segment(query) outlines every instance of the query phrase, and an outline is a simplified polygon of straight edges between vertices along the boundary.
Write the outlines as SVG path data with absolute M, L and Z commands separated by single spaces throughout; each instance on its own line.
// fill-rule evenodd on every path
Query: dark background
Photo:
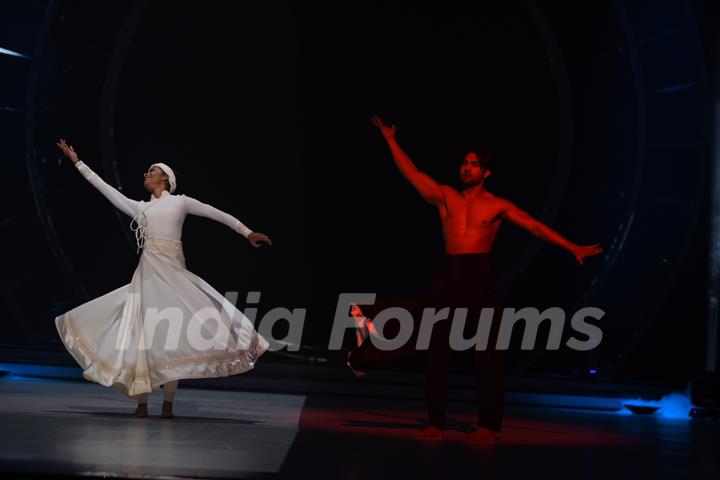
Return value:
M 26 54 L 28 59 L 2 56 L 2 130 L 5 141 L 1 232 L 3 345 L 62 350 L 54 330 L 54 316 L 128 282 L 138 261 L 128 222 L 61 157 L 53 141 L 66 137 L 89 166 L 131 198 L 146 198 L 140 177 L 152 162 L 164 161 L 178 172 L 178 191 L 218 207 L 273 238 L 273 247 L 256 250 L 223 225 L 189 216 L 183 238 L 189 268 L 222 292 L 240 291 L 260 290 L 260 312 L 279 306 L 308 309 L 303 336 L 304 353 L 325 349 L 339 292 L 414 295 L 427 290 L 443 250 L 438 214 L 400 175 L 370 117 L 376 113 L 397 126 L 397 138 L 419 167 L 442 183 L 455 184 L 464 149 L 483 145 L 496 151 L 499 161 L 486 185 L 579 244 L 601 243 L 607 253 L 579 267 L 571 255 L 511 225 L 503 225 L 495 248 L 506 306 L 564 307 L 569 315 L 584 305 L 603 307 L 603 343 L 593 352 L 512 352 L 510 367 L 515 375 L 554 376 L 681 385 L 703 368 L 705 339 L 710 149 L 710 75 L 708 37 L 714 10 L 710 2 L 599 2 L 523 1 L 365 2 L 32 1 L 3 4 L 0 46 Z M 548 333 L 543 328 L 537 344 L 543 345 Z M 563 340 L 574 334 L 568 323 Z

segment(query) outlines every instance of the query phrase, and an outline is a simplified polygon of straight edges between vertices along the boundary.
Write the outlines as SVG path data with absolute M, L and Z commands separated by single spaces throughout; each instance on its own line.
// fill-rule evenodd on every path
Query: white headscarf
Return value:
M 168 175 L 169 179 L 170 188 L 169 192 L 172 193 L 176 190 L 176 179 L 173 171 L 170 167 L 163 163 L 154 163 L 149 167 L 148 171 L 152 169 L 153 167 L 157 167 L 161 169 L 164 173 Z

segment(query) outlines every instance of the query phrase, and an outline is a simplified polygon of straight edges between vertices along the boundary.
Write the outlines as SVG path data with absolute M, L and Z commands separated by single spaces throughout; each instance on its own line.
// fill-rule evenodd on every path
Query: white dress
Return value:
M 181 240 L 183 222 L 187 214 L 208 217 L 224 224 L 246 237 L 252 232 L 236 218 L 196 199 L 163 191 L 160 199 L 152 196 L 148 202 L 131 200 L 105 182 L 81 161 L 75 164 L 83 176 L 118 208 L 133 219 L 130 226 L 137 232 L 138 248 L 144 249 L 130 283 L 74 308 L 55 319 L 56 327 L 65 346 L 82 368 L 84 377 L 105 386 L 112 386 L 131 397 L 157 390 L 162 384 L 179 379 L 221 377 L 242 373 L 253 368 L 256 361 L 269 347 L 268 341 L 256 332 L 251 321 L 204 280 L 186 269 Z

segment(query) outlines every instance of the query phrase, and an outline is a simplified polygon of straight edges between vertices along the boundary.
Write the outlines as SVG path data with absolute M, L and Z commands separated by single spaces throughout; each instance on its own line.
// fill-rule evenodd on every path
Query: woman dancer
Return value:
M 149 201 L 136 201 L 128 198 L 104 181 L 79 159 L 73 148 L 62 139 L 56 144 L 83 176 L 117 208 L 132 218 L 130 226 L 135 233 L 138 249 L 143 251 L 131 282 L 56 317 L 55 322 L 61 339 L 68 350 L 83 369 L 83 377 L 108 387 L 112 386 L 139 402 L 133 417 L 147 417 L 147 394 L 164 386 L 163 418 L 173 418 L 172 403 L 179 379 L 221 377 L 242 373 L 253 368 L 256 361 L 270 346 L 255 330 L 252 323 L 217 291 L 202 279 L 186 269 L 181 240 L 183 222 L 187 214 L 199 215 L 221 222 L 242 235 L 255 247 L 272 243 L 266 235 L 252 231 L 232 216 L 186 195 L 172 195 L 177 186 L 173 170 L 163 163 L 153 163 L 144 175 L 144 187 L 151 195 Z

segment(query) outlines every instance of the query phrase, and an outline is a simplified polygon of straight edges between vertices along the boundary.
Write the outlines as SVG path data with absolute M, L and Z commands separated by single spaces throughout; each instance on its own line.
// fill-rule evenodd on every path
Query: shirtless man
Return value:
M 585 258 L 603 252 L 599 244 L 583 246 L 575 244 L 519 208 L 510 201 L 496 196 L 485 189 L 485 181 L 490 175 L 489 155 L 471 151 L 466 154 L 460 167 L 461 191 L 439 183 L 417 168 L 395 139 L 396 125 L 386 126 L 378 116 L 371 119 L 385 138 L 397 166 L 404 177 L 414 186 L 425 200 L 437 207 L 442 221 L 445 248 L 444 265 L 436 277 L 431 294 L 424 304 L 438 308 L 445 306 L 473 308 L 492 307 L 497 312 L 502 310 L 496 288 L 497 278 L 491 264 L 490 252 L 502 221 L 508 220 L 544 240 L 567 250 L 582 264 Z M 467 437 L 467 441 L 496 441 L 499 437 L 503 407 L 503 352 L 495 349 L 492 340 L 496 338 L 499 321 L 494 321 L 487 350 L 475 352 L 478 402 L 478 421 L 475 429 Z M 419 431 L 419 436 L 425 438 L 441 438 L 447 403 L 447 382 L 450 354 L 449 342 L 450 320 L 443 320 L 434 325 L 428 351 L 427 378 L 427 396 L 429 425 Z M 348 366 L 360 369 L 366 360 L 379 352 L 369 345 L 350 353 Z M 354 307 L 356 316 L 360 310 Z

